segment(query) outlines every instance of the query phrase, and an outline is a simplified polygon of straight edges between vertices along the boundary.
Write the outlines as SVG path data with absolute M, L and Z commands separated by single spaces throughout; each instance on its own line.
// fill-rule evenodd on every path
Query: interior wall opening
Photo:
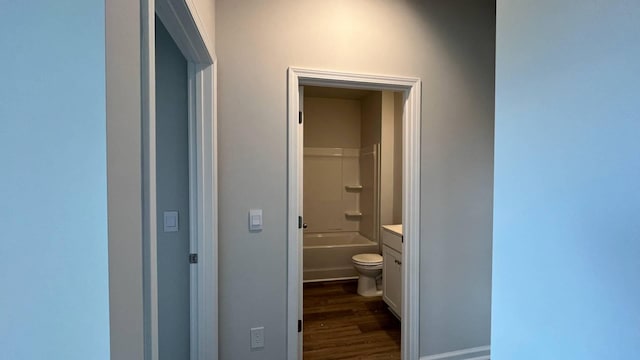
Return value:
M 391 359 L 401 359 L 401 330 L 403 273 L 402 266 L 402 202 L 403 124 L 404 92 L 350 89 L 313 86 L 304 86 L 300 93 L 300 108 L 304 110 L 302 191 L 304 222 L 302 256 L 303 359 L 329 359 L 336 354 L 355 357 L 380 356 Z
M 190 346 L 191 339 L 190 328 L 190 269 L 189 259 L 191 234 L 190 227 L 191 218 L 190 189 L 188 94 L 188 62 L 157 15 L 155 21 L 155 28 L 156 138 L 157 259 L 158 345 L 158 356 L 160 360 L 169 359 L 189 359 L 191 355 Z

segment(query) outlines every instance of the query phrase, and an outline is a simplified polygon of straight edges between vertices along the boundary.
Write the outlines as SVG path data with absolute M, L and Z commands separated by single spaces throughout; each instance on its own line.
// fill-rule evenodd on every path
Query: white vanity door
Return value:
M 387 246 L 383 246 L 383 299 L 398 317 L 401 317 L 402 291 L 402 257 L 399 252 Z

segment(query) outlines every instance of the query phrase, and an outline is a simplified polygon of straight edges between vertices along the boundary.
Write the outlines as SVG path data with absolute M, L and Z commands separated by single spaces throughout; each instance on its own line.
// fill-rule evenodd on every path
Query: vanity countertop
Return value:
M 381 226 L 386 230 L 399 236 L 403 236 L 402 224 L 396 224 L 394 225 L 385 225 Z

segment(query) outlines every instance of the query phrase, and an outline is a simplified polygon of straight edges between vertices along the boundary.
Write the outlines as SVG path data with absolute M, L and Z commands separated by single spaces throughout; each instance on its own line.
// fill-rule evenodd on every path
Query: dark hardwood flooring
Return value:
M 392 359 L 400 359 L 401 328 L 399 320 L 392 315 L 380 297 L 367 298 L 357 295 L 357 281 L 338 281 L 334 282 L 304 283 L 303 302 L 303 360 L 314 360 L 365 359 L 369 360 Z

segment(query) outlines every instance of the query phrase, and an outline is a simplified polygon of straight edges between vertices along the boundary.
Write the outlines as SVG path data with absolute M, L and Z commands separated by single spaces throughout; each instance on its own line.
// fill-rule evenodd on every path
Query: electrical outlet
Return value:
M 257 328 L 252 328 L 250 329 L 251 339 L 251 349 L 259 349 L 264 348 L 264 327 L 255 327 Z

